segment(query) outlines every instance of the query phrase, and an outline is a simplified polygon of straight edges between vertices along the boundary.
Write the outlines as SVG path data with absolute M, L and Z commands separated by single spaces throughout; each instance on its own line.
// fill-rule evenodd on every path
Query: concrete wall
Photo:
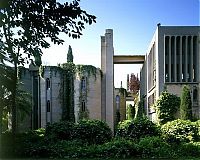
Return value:
M 101 57 L 102 55 L 101 62 L 101 69 L 103 73 L 102 86 L 102 103 L 103 109 L 102 107 L 102 112 L 103 120 L 105 117 L 105 120 L 108 124 L 111 129 L 114 130 L 114 104 L 113 100 L 114 90 L 114 86 L 113 67 L 113 57 L 114 53 L 113 40 L 113 30 L 111 29 L 106 29 L 106 31 L 105 35 L 101 37 Z
M 44 77 L 40 79 L 41 97 L 41 126 L 44 127 L 45 127 L 48 122 L 52 123 L 60 121 L 62 114 L 62 106 L 60 96 L 60 90 L 62 86 L 60 85 L 62 84 L 61 81 L 62 81 L 61 76 L 58 70 L 53 66 L 54 67 L 49 66 L 44 68 Z M 50 82 L 50 88 L 47 89 L 46 84 L 46 79 L 49 78 Z M 50 112 L 47 112 L 47 100 L 51 101 L 50 102 Z
M 180 89 L 183 83 L 184 84 L 190 84 L 190 82 L 180 83 L 179 82 L 173 83 L 166 83 L 165 80 L 165 36 L 195 36 L 199 35 L 200 26 L 158 26 L 152 39 L 148 49 L 147 52 L 146 60 L 145 64 L 147 65 L 146 70 L 147 68 L 146 76 L 142 75 L 145 71 L 145 65 L 144 65 L 141 73 L 142 77 L 141 82 L 142 82 L 141 87 L 146 82 L 147 86 L 147 92 L 146 90 L 147 96 L 147 110 L 148 112 L 152 112 L 153 113 L 149 115 L 152 120 L 156 117 L 153 110 L 150 109 L 149 100 L 150 100 L 152 95 L 154 94 L 155 100 L 157 100 L 163 90 L 166 84 L 169 88 L 170 92 L 180 95 Z M 145 77 L 148 77 L 148 75 L 153 74 L 148 72 L 152 72 L 151 71 L 148 64 L 148 56 L 152 47 L 155 42 L 155 50 L 156 70 L 156 84 L 153 88 L 149 90 L 148 87 L 149 83 L 148 82 L 148 78 L 145 81 Z M 198 54 L 196 57 L 198 61 L 198 69 L 197 73 L 198 77 L 197 83 L 194 83 L 190 85 L 197 85 L 199 85 L 200 77 L 200 68 L 199 70 L 200 55 L 199 50 L 200 42 L 197 49 L 198 50 Z M 199 112 L 200 104 L 199 106 L 194 108 L 193 109 L 195 115 L 200 115 Z M 143 92 L 144 88 L 143 86 L 142 89 L 141 93 L 145 93 L 144 90 Z M 198 91 L 198 97 L 200 97 L 200 93 Z
M 32 91 L 32 82 L 31 71 L 30 73 L 29 69 L 25 68 L 21 68 L 20 71 L 21 75 L 20 73 L 20 83 L 19 88 L 24 91 L 28 93 L 30 97 L 29 96 L 30 100 L 30 105 L 31 105 L 29 109 L 29 114 L 24 115 L 24 119 L 22 121 L 18 116 L 17 121 L 17 130 L 21 132 L 26 131 L 32 128 L 31 124 L 32 110 L 32 95 L 31 97 Z M 28 107 L 27 105 L 26 107 Z M 19 114 L 18 115 L 19 117 Z
M 120 121 L 122 121 L 126 119 L 126 93 L 124 92 L 123 94 L 120 90 L 120 88 L 115 88 L 114 97 L 114 107 L 115 105 L 115 112 L 117 107 L 116 98 L 117 94 L 120 98 L 119 108 L 120 114 Z M 116 112 L 114 113 L 116 114 Z
M 88 112 L 88 118 L 91 119 L 95 119 L 102 120 L 102 116 L 101 97 L 101 74 L 99 69 L 96 69 L 96 78 L 95 75 L 88 75 L 88 73 L 84 73 L 84 74 L 80 76 L 78 73 L 75 75 L 74 86 L 74 100 L 75 104 L 74 108 L 75 120 L 76 122 L 79 121 L 79 115 L 81 111 L 81 78 L 84 77 L 86 78 L 86 89 L 87 95 L 85 100 L 86 102 L 86 109 Z

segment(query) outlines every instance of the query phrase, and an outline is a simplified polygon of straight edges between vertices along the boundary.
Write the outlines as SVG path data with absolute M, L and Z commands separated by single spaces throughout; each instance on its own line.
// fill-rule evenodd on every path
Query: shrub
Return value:
M 135 106 L 133 106 L 130 104 L 128 105 L 127 106 L 127 119 L 130 120 L 134 119 L 135 117 Z
M 97 147 L 98 154 L 95 156 L 98 156 L 100 158 L 125 158 L 136 157 L 138 154 L 137 147 L 134 143 L 133 141 L 128 140 L 121 138 L 119 139 L 115 139 L 110 142 L 106 143 L 102 145 Z
M 198 136 L 200 140 L 200 120 L 196 121 L 195 123 L 198 129 Z
M 162 93 L 159 98 L 156 102 L 153 107 L 155 108 L 158 120 L 159 125 L 160 124 L 163 124 L 169 121 L 171 121 L 175 119 L 175 114 L 177 110 L 180 105 L 180 98 L 175 95 L 171 94 L 166 91 L 162 92 Z
M 38 143 L 43 140 L 44 136 L 44 133 L 45 131 L 42 127 L 41 129 L 35 130 L 31 130 L 27 132 L 21 133 L 17 133 L 14 138 L 11 132 L 6 132 L 1 135 L 1 146 L 0 150 L 1 152 L 0 157 L 11 158 L 21 157 L 25 156 L 26 152 L 26 149 L 30 148 L 34 145 Z
M 134 139 L 138 139 L 142 137 L 149 136 L 154 136 L 159 135 L 159 127 L 157 126 L 151 121 L 146 118 L 141 118 L 139 119 L 130 120 L 126 120 L 124 121 L 119 123 L 118 128 L 116 134 L 117 137 L 121 137 Z
M 105 122 L 97 120 L 81 120 L 77 125 L 76 123 L 74 131 L 73 135 L 73 138 L 79 140 L 83 141 L 84 143 L 93 144 L 101 144 L 110 141 L 112 137 L 112 132 L 111 130 Z
M 74 126 L 74 123 L 67 121 L 63 121 L 55 123 L 51 124 L 48 124 L 46 127 L 45 137 L 46 139 L 51 141 L 64 140 L 71 140 L 72 138 Z
M 181 97 L 180 113 L 181 119 L 186 120 L 192 120 L 193 116 L 192 118 L 192 103 L 191 99 L 190 90 L 188 86 L 184 85 L 182 90 Z
M 182 120 L 179 119 L 172 121 L 165 124 L 161 127 L 163 137 L 169 142 L 174 142 L 178 143 L 183 142 L 190 142 L 198 140 L 198 129 L 195 124 L 195 123 L 188 120 Z
M 191 142 L 189 143 L 184 143 L 178 146 L 177 148 L 179 157 L 195 157 L 199 158 L 200 156 L 200 142 Z
M 170 148 L 170 145 L 163 141 L 164 140 L 157 136 L 153 137 L 149 137 L 141 138 L 138 144 L 138 148 L 140 156 L 143 158 L 168 158 L 173 157 L 173 152 Z

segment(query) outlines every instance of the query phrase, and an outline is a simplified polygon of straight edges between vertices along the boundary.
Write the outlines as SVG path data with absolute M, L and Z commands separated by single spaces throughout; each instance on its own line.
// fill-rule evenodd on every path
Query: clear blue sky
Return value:
M 83 35 L 80 39 L 76 40 L 71 39 L 64 35 L 60 35 L 66 42 L 61 46 L 53 45 L 49 50 L 44 50 L 43 63 L 47 65 L 56 65 L 60 63 L 66 62 L 66 56 L 68 48 L 68 45 L 71 45 L 73 50 L 75 64 L 89 64 L 101 68 L 101 52 L 100 36 L 105 34 L 105 29 L 113 29 L 114 33 L 114 49 L 115 54 L 145 54 L 152 37 L 156 29 L 157 23 L 168 26 L 175 25 L 182 26 L 193 25 L 200 25 L 199 21 L 200 13 L 199 9 L 200 7 L 200 0 L 81 0 L 80 4 L 81 8 L 91 14 L 95 15 L 97 18 L 97 23 L 90 26 L 86 24 L 86 29 L 84 30 Z M 123 86 L 126 87 L 126 74 L 135 73 L 139 73 L 140 69 L 140 65 L 115 65 L 115 87 L 120 87 L 120 81 L 123 80 Z M 61 0 L 59 1 L 63 2 L 66 0 Z

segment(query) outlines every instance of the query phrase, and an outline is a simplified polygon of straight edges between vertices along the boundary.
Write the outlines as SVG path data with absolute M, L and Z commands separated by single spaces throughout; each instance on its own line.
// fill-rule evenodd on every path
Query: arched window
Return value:
M 50 79 L 48 77 L 46 80 L 46 90 L 50 89 Z
M 120 96 L 118 94 L 116 97 L 116 109 L 119 110 L 120 108 Z

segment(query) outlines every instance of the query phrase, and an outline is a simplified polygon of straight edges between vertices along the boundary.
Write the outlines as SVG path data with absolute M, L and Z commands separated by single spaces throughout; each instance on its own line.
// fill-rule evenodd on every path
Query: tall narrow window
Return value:
M 48 77 L 46 80 L 46 88 L 47 90 L 50 89 L 50 79 Z
M 81 82 L 81 91 L 84 92 L 86 91 L 86 77 L 82 77 Z
M 81 111 L 84 112 L 86 111 L 86 104 L 84 100 L 82 100 L 81 107 Z
M 193 91 L 193 101 L 196 102 L 197 102 L 198 98 L 198 91 L 196 87 Z
M 47 112 L 50 112 L 50 101 L 48 99 L 47 104 Z

